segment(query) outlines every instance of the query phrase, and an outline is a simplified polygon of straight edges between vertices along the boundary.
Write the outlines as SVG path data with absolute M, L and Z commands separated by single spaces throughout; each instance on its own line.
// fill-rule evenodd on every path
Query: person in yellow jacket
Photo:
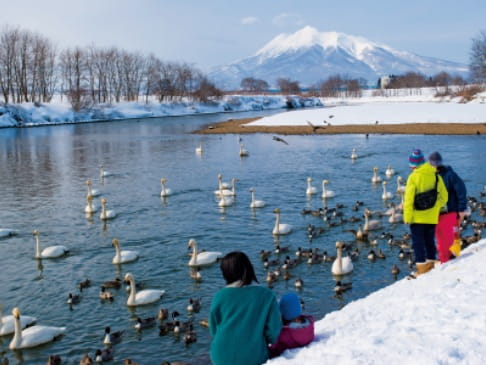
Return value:
M 436 260 L 435 227 L 438 222 L 440 209 L 448 202 L 448 193 L 441 176 L 436 174 L 436 168 L 426 162 L 423 154 L 420 149 L 414 149 L 409 157 L 409 166 L 412 170 L 407 180 L 404 198 L 403 211 L 404 222 L 410 225 L 411 235 L 417 270 L 415 276 L 425 273 L 433 268 Z M 437 176 L 437 199 L 434 205 L 430 209 L 418 210 L 415 206 L 414 201 L 417 194 L 425 192 L 434 189 L 436 181 Z

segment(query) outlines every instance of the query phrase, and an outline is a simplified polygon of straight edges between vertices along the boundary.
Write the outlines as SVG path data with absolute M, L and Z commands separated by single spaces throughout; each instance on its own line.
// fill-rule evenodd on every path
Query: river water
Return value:
M 381 185 L 374 186 L 370 181 L 373 167 L 378 165 L 382 178 L 388 163 L 405 179 L 408 173 L 407 158 L 412 148 L 419 147 L 427 153 L 437 149 L 465 180 L 470 195 L 477 196 L 486 183 L 485 136 L 361 135 L 326 135 L 282 136 L 289 145 L 274 140 L 267 134 L 241 135 L 250 156 L 240 159 L 237 135 L 198 135 L 190 133 L 199 127 L 227 119 L 229 114 L 193 116 L 158 118 L 23 129 L 0 129 L 0 227 L 18 229 L 18 235 L 0 240 L 0 301 L 7 316 L 15 306 L 24 314 L 37 317 L 39 325 L 67 326 L 67 333 L 58 341 L 36 348 L 13 352 L 8 350 L 10 337 L 0 338 L 0 352 L 14 364 L 44 364 L 49 354 L 60 354 L 65 364 L 77 364 L 83 355 L 101 348 L 105 325 L 124 332 L 122 341 L 114 346 L 115 364 L 128 357 L 145 365 L 178 360 L 203 364 L 208 362 L 209 331 L 198 322 L 207 318 L 212 296 L 224 283 L 217 264 L 201 269 L 203 281 L 197 283 L 189 277 L 187 240 L 194 237 L 202 249 L 227 253 L 234 250 L 246 251 L 254 265 L 261 285 L 265 285 L 266 272 L 259 255 L 260 249 L 273 250 L 275 243 L 271 232 L 275 221 L 274 208 L 280 208 L 282 222 L 292 224 L 293 232 L 280 238 L 280 246 L 289 246 L 292 259 L 297 248 L 319 248 L 335 256 L 335 240 L 355 241 L 348 229 L 358 229 L 358 223 L 349 223 L 328 228 L 322 218 L 301 214 L 302 210 L 344 204 L 344 217 L 360 217 L 363 211 L 354 212 L 350 209 L 358 199 L 371 210 L 384 210 Z M 336 298 L 333 289 L 336 280 L 331 273 L 331 263 L 301 264 L 291 270 L 294 277 L 288 281 L 280 280 L 271 286 L 278 297 L 289 291 L 297 292 L 304 302 L 306 312 L 320 317 L 393 282 L 394 278 L 390 271 L 395 263 L 400 269 L 399 280 L 409 273 L 407 262 L 398 260 L 398 250 L 379 237 L 383 230 L 400 237 L 408 228 L 402 224 L 389 225 L 382 217 L 383 228 L 376 234 L 387 259 L 370 262 L 366 257 L 369 246 L 359 242 L 360 256 L 354 263 L 354 271 L 343 280 L 352 282 L 353 289 Z M 123 276 L 129 271 L 147 288 L 164 289 L 166 293 L 159 302 L 131 309 L 126 306 L 127 293 L 122 289 L 115 291 L 115 301 L 104 303 L 97 296 L 102 282 Z M 193 318 L 198 341 L 185 346 L 181 338 L 172 335 L 160 336 L 157 326 L 138 332 L 133 328 L 136 316 L 151 317 L 162 307 L 179 312 L 182 321 Z M 117 217 L 103 224 L 97 214 L 87 219 L 84 213 L 87 178 L 108 199 L 108 208 L 117 211 Z M 58 259 L 38 261 L 34 257 L 33 229 L 39 229 L 41 246 L 61 244 L 69 247 L 70 255 Z M 235 205 L 223 209 L 218 207 L 213 191 L 217 189 L 217 174 L 222 172 L 224 182 L 237 177 Z M 123 249 L 138 250 L 141 257 L 135 262 L 118 266 L 110 263 L 115 253 L 110 241 L 117 237 Z M 65 303 L 69 292 L 79 294 L 78 283 L 88 278 L 94 283 L 81 293 L 81 302 L 71 308 Z M 191 317 L 185 309 L 190 297 L 202 299 L 202 310 Z M 328 188 L 336 192 L 335 198 L 324 201 L 319 197 L 322 179 L 329 179 Z M 257 198 L 267 201 L 266 208 L 250 210 L 250 187 L 254 187 Z M 309 224 L 325 228 L 324 233 L 310 242 L 306 230 Z M 160 196 L 162 176 L 167 178 L 172 195 L 162 200 Z M 305 194 L 307 177 L 311 177 L 319 193 L 310 198 Z M 304 288 L 298 292 L 294 286 L 295 276 L 304 280 Z M 114 175 L 101 179 L 99 174 L 101 164 Z M 354 163 L 350 158 L 351 149 L 356 147 L 359 157 Z M 396 176 L 389 180 L 388 189 L 395 192 Z M 230 118 L 249 117 L 255 113 L 231 114 Z M 197 156 L 195 148 L 202 142 L 205 151 Z

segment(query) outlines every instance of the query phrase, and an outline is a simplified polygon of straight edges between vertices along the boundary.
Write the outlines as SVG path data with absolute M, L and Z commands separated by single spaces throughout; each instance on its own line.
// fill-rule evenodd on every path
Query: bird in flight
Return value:
M 281 142 L 287 145 L 288 145 L 288 142 L 281 138 L 277 136 L 273 136 L 273 140 Z
M 316 126 L 309 121 L 308 120 L 306 121 L 308 125 L 312 128 L 313 133 L 315 133 L 317 129 L 321 129 L 319 128 L 325 129 L 325 127 L 323 126 Z

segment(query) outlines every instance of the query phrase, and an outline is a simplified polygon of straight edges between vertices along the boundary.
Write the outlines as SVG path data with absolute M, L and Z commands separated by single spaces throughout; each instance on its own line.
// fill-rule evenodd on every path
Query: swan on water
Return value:
M 3 308 L 1 302 L 0 305 L 0 336 L 10 335 L 10 334 L 14 333 L 15 329 L 15 324 L 14 317 L 11 315 L 7 315 L 9 316 L 2 317 L 2 310 Z M 26 316 L 22 316 L 20 319 L 20 325 L 22 329 L 32 324 L 36 321 L 36 317 Z
M 92 184 L 90 179 L 86 180 L 87 190 L 87 196 L 96 197 L 100 195 L 100 191 L 96 189 L 92 189 Z
M 307 179 L 307 184 L 306 195 L 313 195 L 317 193 L 317 188 L 310 183 L 312 183 L 312 179 L 313 178 L 309 177 Z
M 331 190 L 327 190 L 326 187 L 326 186 L 329 182 L 329 180 L 325 179 L 322 182 L 322 192 L 321 196 L 323 199 L 335 197 L 335 192 Z
M 261 208 L 265 206 L 266 205 L 265 201 L 261 200 L 256 200 L 253 186 L 251 189 L 250 187 L 251 199 L 250 208 Z
M 385 200 L 393 199 L 393 193 L 390 192 L 386 190 L 387 181 L 383 181 L 382 184 L 383 188 L 382 199 Z
M 195 239 L 190 239 L 188 243 L 189 250 L 192 248 L 192 255 L 188 265 L 192 267 L 202 266 L 209 265 L 214 263 L 223 256 L 222 252 L 212 251 L 208 251 L 198 252 L 197 247 L 197 243 Z
M 199 145 L 195 150 L 195 152 L 198 154 L 202 154 L 203 152 L 203 146 L 201 141 Z
M 113 237 L 112 244 L 115 249 L 116 253 L 112 261 L 113 264 L 119 264 L 126 263 L 134 261 L 138 259 L 139 255 L 137 251 L 126 250 L 122 250 L 120 249 L 120 245 L 118 239 L 114 238 Z
M 68 253 L 69 251 L 66 247 L 62 245 L 58 245 L 50 246 L 45 248 L 41 251 L 40 245 L 39 232 L 38 230 L 34 230 L 33 233 L 35 240 L 35 258 L 39 259 L 44 258 L 55 258 L 60 257 Z
M 22 330 L 21 325 L 20 312 L 18 308 L 14 308 L 12 312 L 14 320 L 14 336 L 9 345 L 9 349 L 12 350 L 33 347 L 52 341 L 66 331 L 66 327 L 59 327 L 35 325 Z
M 368 210 L 370 209 L 365 209 L 364 215 L 365 219 L 365 222 L 363 228 L 365 232 L 372 230 L 376 230 L 381 228 L 382 226 L 381 222 L 378 220 L 370 220 L 369 217 L 371 214 L 372 213 Z
M 172 194 L 172 190 L 170 188 L 166 188 L 165 183 L 166 185 L 167 179 L 165 178 L 161 178 L 161 197 L 165 197 L 170 195 Z
M 130 292 L 129 296 L 127 300 L 127 306 L 135 306 L 149 304 L 159 300 L 165 292 L 164 290 L 152 289 L 148 289 L 142 290 L 137 293 L 136 288 L 135 279 L 131 273 L 127 273 L 125 276 L 125 281 L 130 283 Z
M 274 235 L 283 235 L 288 234 L 290 233 L 292 229 L 291 225 L 283 223 L 280 223 L 280 210 L 281 209 L 277 208 L 272 211 L 276 214 L 276 218 L 274 227 L 272 233 Z
M 219 189 L 214 191 L 214 194 L 218 196 L 223 196 L 221 195 L 228 196 L 235 196 L 236 194 L 235 185 L 236 187 L 236 182 L 239 181 L 235 178 L 232 178 L 231 183 L 231 188 L 230 190 L 226 183 L 220 183 L 218 188 Z M 226 187 L 222 187 L 225 186 L 226 184 Z
M 222 190 L 221 188 L 219 196 L 220 198 L 218 205 L 220 207 L 225 207 L 233 205 L 234 201 L 234 199 L 232 195 L 226 195 L 225 196 L 224 191 L 231 191 L 229 190 Z M 234 182 L 233 183 L 234 185 Z
M 403 185 L 400 183 L 404 180 L 403 179 L 401 176 L 397 176 L 397 185 L 396 192 L 399 194 L 403 194 L 405 191 L 405 185 Z
M 86 201 L 87 199 L 87 204 L 84 211 L 85 211 L 86 214 L 91 214 L 95 213 L 98 209 L 98 207 L 92 203 L 92 199 L 93 199 L 91 195 L 87 195 Z
M 379 176 L 378 175 L 378 167 L 374 167 L 373 170 L 373 175 L 371 179 L 372 184 L 373 183 L 377 183 L 382 181 L 381 177 Z
M 353 148 L 351 154 L 351 159 L 355 160 L 356 159 L 358 158 L 357 151 L 356 153 L 356 148 Z
M 332 273 L 335 275 L 344 275 L 350 273 L 353 269 L 353 264 L 351 259 L 348 255 L 343 257 L 342 253 L 343 247 L 343 243 L 339 241 L 336 242 L 337 256 L 332 266 Z
M 244 157 L 249 156 L 249 154 L 248 150 L 245 149 L 243 143 L 240 143 L 239 155 L 240 157 Z
M 113 210 L 106 210 L 106 206 L 107 200 L 106 198 L 102 198 L 101 201 L 101 206 L 102 210 L 100 215 L 100 219 L 103 220 L 107 220 L 115 218 L 117 215 L 115 211 Z
M 106 170 L 105 170 L 103 165 L 101 165 L 99 166 L 100 170 L 100 176 L 101 178 L 110 176 L 114 175 L 112 173 Z
M 385 175 L 389 178 L 395 174 L 395 170 L 390 166 L 392 165 L 388 165 L 388 166 L 385 172 Z

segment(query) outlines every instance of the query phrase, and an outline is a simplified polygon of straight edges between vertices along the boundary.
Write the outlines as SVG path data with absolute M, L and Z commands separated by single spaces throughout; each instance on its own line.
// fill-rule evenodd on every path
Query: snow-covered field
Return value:
M 483 341 L 486 337 L 486 307 L 484 301 L 486 290 L 486 238 L 464 250 L 460 257 L 436 268 L 415 280 L 403 279 L 364 298 L 347 304 L 343 309 L 328 314 L 315 325 L 316 339 L 306 347 L 287 351 L 280 357 L 266 362 L 271 365 L 284 364 L 426 364 L 486 364 L 486 348 Z

